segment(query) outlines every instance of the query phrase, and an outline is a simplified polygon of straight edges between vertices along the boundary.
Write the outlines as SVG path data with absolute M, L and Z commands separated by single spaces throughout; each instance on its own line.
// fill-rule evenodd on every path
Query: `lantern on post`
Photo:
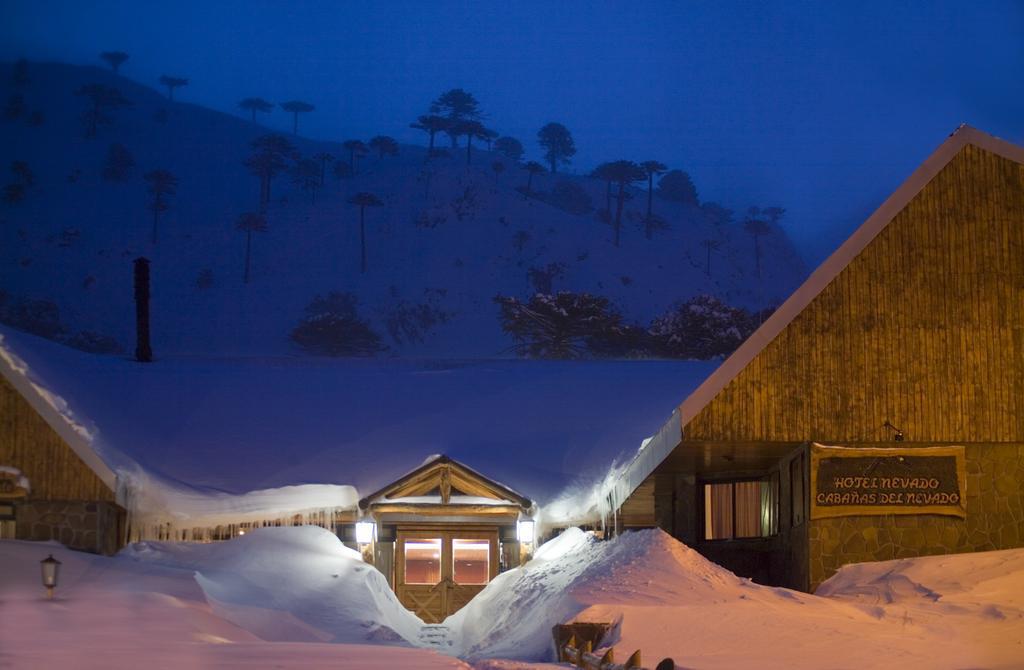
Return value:
M 42 582 L 47 592 L 47 599 L 52 599 L 54 591 L 57 585 L 58 581 L 61 562 L 53 557 L 52 554 L 40 562 L 41 570 Z

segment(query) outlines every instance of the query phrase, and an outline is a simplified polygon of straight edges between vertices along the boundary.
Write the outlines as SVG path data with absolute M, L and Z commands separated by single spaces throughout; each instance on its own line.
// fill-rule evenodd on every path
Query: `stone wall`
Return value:
M 122 545 L 121 539 L 125 516 L 123 508 L 108 502 L 58 501 L 29 500 L 18 503 L 16 510 L 16 534 L 18 539 L 37 541 L 55 540 L 72 549 L 108 555 L 115 554 Z
M 1005 549 L 1024 546 L 1024 444 L 968 444 L 965 450 L 967 519 L 950 516 L 930 515 L 895 515 L 838 517 L 811 521 L 809 527 L 810 587 L 812 591 L 845 564 L 869 561 L 878 561 L 929 555 Z

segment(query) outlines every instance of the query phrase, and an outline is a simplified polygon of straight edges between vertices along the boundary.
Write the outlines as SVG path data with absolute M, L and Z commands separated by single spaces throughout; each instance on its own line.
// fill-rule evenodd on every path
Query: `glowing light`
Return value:
M 517 522 L 517 538 L 522 543 L 533 543 L 535 539 L 535 522 L 532 520 L 521 520 Z
M 357 543 L 362 544 L 368 544 L 372 543 L 375 535 L 376 524 L 371 521 L 362 521 L 355 524 L 356 538 Z

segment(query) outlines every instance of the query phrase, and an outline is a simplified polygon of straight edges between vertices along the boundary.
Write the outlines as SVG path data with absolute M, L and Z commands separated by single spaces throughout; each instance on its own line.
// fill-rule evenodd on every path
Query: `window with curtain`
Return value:
M 718 483 L 704 483 L 705 535 L 706 540 L 767 537 L 776 534 L 778 530 L 778 475 L 774 474 L 765 478 Z

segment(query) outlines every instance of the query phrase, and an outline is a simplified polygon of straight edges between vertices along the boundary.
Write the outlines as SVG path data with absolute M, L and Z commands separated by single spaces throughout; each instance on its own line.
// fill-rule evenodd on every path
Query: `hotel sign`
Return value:
M 857 448 L 826 446 L 814 444 L 811 449 L 811 488 L 810 515 L 812 519 L 857 515 L 932 514 L 966 517 L 964 447 L 882 448 Z

